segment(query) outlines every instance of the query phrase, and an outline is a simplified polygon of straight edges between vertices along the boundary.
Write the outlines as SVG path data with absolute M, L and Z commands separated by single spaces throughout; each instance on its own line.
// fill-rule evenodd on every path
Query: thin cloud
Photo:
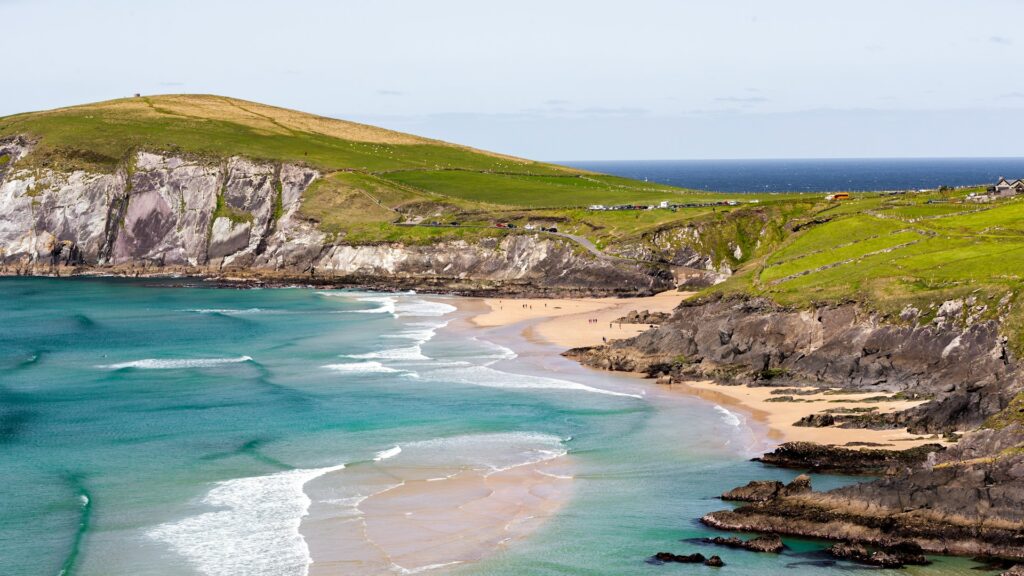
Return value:
M 1011 99 L 1024 99 L 1024 92 L 1016 91 L 1007 93 L 1001 95 L 1000 98 Z
M 377 90 L 377 94 L 383 96 L 404 96 L 406 92 L 395 90 L 385 90 Z
M 715 101 L 720 102 L 746 104 L 764 103 L 769 101 L 767 98 L 758 96 L 735 96 L 731 97 L 719 97 L 715 98 Z
M 1000 45 L 1010 45 L 1013 43 L 1012 39 L 1006 37 L 1000 36 L 990 36 L 988 40 L 992 43 Z

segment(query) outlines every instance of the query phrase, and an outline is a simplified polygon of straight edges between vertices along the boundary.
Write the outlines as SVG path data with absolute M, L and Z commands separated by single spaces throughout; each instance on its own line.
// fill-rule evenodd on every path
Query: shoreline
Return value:
M 827 410 L 871 410 L 876 414 L 909 409 L 927 401 L 880 400 L 877 393 L 840 393 L 836 390 L 821 390 L 811 395 L 800 389 L 798 396 L 777 393 L 789 387 L 754 387 L 746 385 L 727 385 L 694 380 L 661 385 L 668 392 L 702 399 L 741 412 L 767 428 L 766 438 L 772 445 L 803 441 L 836 446 L 867 445 L 878 448 L 905 449 L 929 443 L 948 443 L 935 435 L 914 435 L 903 429 L 882 429 L 794 426 L 801 418 Z M 464 298 L 460 301 L 479 303 L 459 308 L 472 315 L 466 323 L 474 328 L 516 328 L 526 341 L 565 349 L 599 346 L 607 341 L 633 337 L 651 328 L 646 324 L 620 324 L 613 322 L 634 310 L 671 313 L 680 303 L 696 293 L 668 291 L 650 297 L 620 298 L 507 299 L 499 298 Z M 621 373 L 617 374 L 645 377 L 642 373 Z

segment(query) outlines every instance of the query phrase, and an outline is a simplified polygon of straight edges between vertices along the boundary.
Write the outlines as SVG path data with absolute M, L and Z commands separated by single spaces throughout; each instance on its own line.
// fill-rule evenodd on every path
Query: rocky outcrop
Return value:
M 299 214 L 303 193 L 320 175 L 317 171 L 300 165 L 263 163 L 239 157 L 216 161 L 140 151 L 114 175 L 17 168 L 15 162 L 29 151 L 32 143 L 20 138 L 0 141 L 0 155 L 9 158 L 0 169 L 0 274 L 71 274 L 96 272 L 122 274 L 188 274 L 276 281 L 442 290 L 457 292 L 556 294 L 647 294 L 674 286 L 669 269 L 581 254 L 568 240 L 551 236 L 511 235 L 477 241 L 450 241 L 427 245 L 400 244 L 350 245 L 331 239 Z
M 669 372 L 682 378 L 712 378 L 718 381 L 759 385 L 814 385 L 884 393 L 898 392 L 932 401 L 909 411 L 857 418 L 843 417 L 844 426 L 905 427 L 921 434 L 973 428 L 1005 405 L 1020 386 L 1011 359 L 996 321 L 973 321 L 962 307 L 942 306 L 932 322 L 890 322 L 854 303 L 803 310 L 787 310 L 762 299 L 715 299 L 683 304 L 668 321 L 633 338 L 612 342 L 602 347 L 573 350 L 566 354 L 596 368 L 645 372 L 652 375 Z
M 882 549 L 870 550 L 861 543 L 844 543 L 833 544 L 828 550 L 831 555 L 837 558 L 883 568 L 901 568 L 907 565 L 926 565 L 930 563 L 924 555 L 920 547 L 911 542 L 904 542 L 886 546 Z
M 928 444 L 904 450 L 854 449 L 824 445 L 808 442 L 789 442 L 781 445 L 771 452 L 763 455 L 759 460 L 764 463 L 779 467 L 799 469 L 814 472 L 873 475 L 895 474 L 905 469 L 917 467 L 929 461 L 935 454 L 944 450 L 941 444 Z
M 745 486 L 732 489 L 722 494 L 721 499 L 728 501 L 755 502 L 762 502 L 772 500 L 779 497 L 802 494 L 811 490 L 810 479 L 807 475 L 800 475 L 787 485 L 777 481 L 752 481 Z
M 796 495 L 784 495 L 738 508 L 710 513 L 701 519 L 704 523 L 719 529 L 797 535 L 834 540 L 886 549 L 908 542 L 926 552 L 975 556 L 988 556 L 1020 560 L 1024 558 L 1024 426 L 1013 424 L 999 430 L 987 429 L 968 434 L 954 447 L 938 453 L 917 466 L 878 480 L 844 487 L 823 493 L 809 492 Z
M 701 553 L 694 553 L 686 555 L 680 555 L 668 552 L 659 552 L 650 558 L 648 562 L 654 564 L 676 563 L 693 564 L 701 563 L 707 566 L 714 567 L 723 567 L 725 564 L 719 556 L 714 555 L 708 558 L 704 557 Z
M 651 312 L 647 310 L 640 311 L 632 310 L 625 316 L 615 320 L 616 323 L 627 324 L 645 324 L 649 325 L 660 324 L 667 320 L 671 314 L 664 312 Z

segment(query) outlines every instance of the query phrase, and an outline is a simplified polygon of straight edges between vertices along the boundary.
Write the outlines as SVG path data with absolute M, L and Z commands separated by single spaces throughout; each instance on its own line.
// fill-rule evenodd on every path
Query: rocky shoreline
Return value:
M 723 383 L 786 387 L 789 395 L 806 387 L 914 395 L 931 401 L 903 412 L 822 423 L 847 427 L 907 428 L 918 432 L 963 434 L 958 443 L 948 448 L 934 443 L 904 451 L 787 443 L 758 459 L 765 464 L 804 471 L 870 475 L 880 478 L 825 492 L 813 491 L 806 475 L 787 486 L 775 481 L 755 481 L 724 493 L 723 499 L 744 501 L 738 508 L 711 512 L 699 519 L 706 525 L 722 530 L 818 538 L 840 543 L 831 549 L 833 556 L 885 568 L 917 563 L 923 553 L 985 557 L 1024 562 L 1024 405 L 1021 376 L 995 321 L 978 321 L 971 317 L 971 302 L 943 303 L 933 320 L 918 323 L 911 314 L 895 323 L 852 304 L 820 307 L 812 310 L 786 310 L 763 300 L 716 298 L 682 304 L 670 319 L 636 337 L 598 347 L 569 350 L 565 355 L 599 369 L 641 372 L 668 381 L 708 377 Z M 744 542 L 724 538 L 722 545 L 744 547 Z

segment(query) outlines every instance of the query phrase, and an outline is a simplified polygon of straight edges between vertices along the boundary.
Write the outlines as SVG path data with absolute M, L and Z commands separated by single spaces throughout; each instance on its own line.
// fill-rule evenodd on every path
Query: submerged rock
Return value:
M 695 553 L 687 555 L 679 555 L 668 552 L 658 552 L 651 558 L 656 561 L 663 563 L 703 563 L 706 559 L 701 553 Z
M 718 555 L 713 555 L 704 561 L 704 565 L 711 567 L 721 567 L 726 566 L 724 562 Z

